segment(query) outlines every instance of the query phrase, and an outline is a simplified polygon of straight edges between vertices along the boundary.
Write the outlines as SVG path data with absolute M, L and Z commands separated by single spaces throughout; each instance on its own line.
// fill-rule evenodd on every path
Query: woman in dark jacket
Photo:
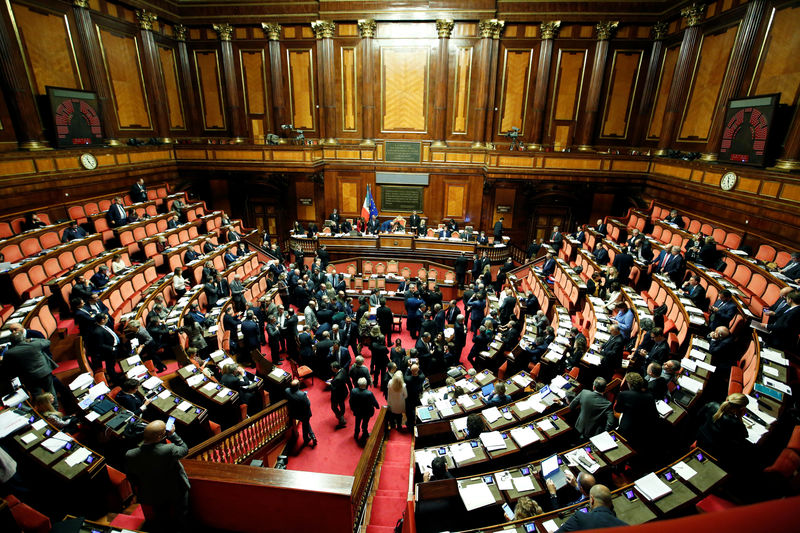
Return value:
M 746 396 L 741 393 L 734 393 L 729 395 L 722 404 L 711 402 L 704 406 L 699 413 L 701 424 L 697 434 L 697 446 L 718 459 L 723 468 L 727 466 L 739 469 L 746 452 L 748 435 L 747 430 L 742 420 L 748 401 Z

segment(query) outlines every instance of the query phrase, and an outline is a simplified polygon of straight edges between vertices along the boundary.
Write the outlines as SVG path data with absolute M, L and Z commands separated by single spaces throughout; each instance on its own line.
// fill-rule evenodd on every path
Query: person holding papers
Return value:
M 610 490 L 606 486 L 597 484 L 593 486 L 589 494 L 590 510 L 588 513 L 577 511 L 565 522 L 561 526 L 555 533 L 604 528 L 629 525 L 617 518 L 612 507 L 612 498 Z
M 654 399 L 647 389 L 645 382 L 640 373 L 630 372 L 625 375 L 625 381 L 630 389 L 619 393 L 614 410 L 621 415 L 618 431 L 628 441 L 641 457 L 648 457 L 657 436 L 657 427 L 660 417 L 656 408 Z
M 132 378 L 126 380 L 122 385 L 120 391 L 115 398 L 116 402 L 126 409 L 139 416 L 151 401 L 149 399 L 145 400 L 138 393 L 139 381 Z
M 578 417 L 575 423 L 575 429 L 585 438 L 589 438 L 613 428 L 615 424 L 615 420 L 611 402 L 604 397 L 607 381 L 602 376 L 594 379 L 592 391 L 583 389 L 572 401 L 569 406 L 571 411 L 580 410 Z
M 549 494 L 551 509 L 556 509 L 573 505 L 587 500 L 592 487 L 596 484 L 596 478 L 590 473 L 581 471 L 576 478 L 571 470 L 566 470 L 564 474 L 568 486 L 572 488 L 574 492 L 572 492 L 570 498 L 576 498 L 568 503 L 560 505 L 555 484 L 549 479 L 546 484 Z
M 719 460 L 721 467 L 728 471 L 742 470 L 742 458 L 748 456 L 747 429 L 742 420 L 748 404 L 747 396 L 741 393 L 735 393 L 728 396 L 722 404 L 710 402 L 703 407 L 699 413 L 699 418 L 702 424 L 697 433 L 697 446 Z
M 431 469 L 423 474 L 423 482 L 436 481 L 447 479 L 452 479 L 453 475 L 448 471 L 446 458 L 440 456 L 433 459 L 431 463 Z

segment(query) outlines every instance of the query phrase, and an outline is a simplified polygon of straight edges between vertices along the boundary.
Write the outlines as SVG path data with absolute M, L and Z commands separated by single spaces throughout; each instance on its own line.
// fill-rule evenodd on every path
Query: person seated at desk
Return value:
M 773 348 L 784 351 L 794 351 L 797 346 L 798 331 L 800 331 L 800 291 L 795 290 L 787 294 L 785 299 L 788 303 L 789 307 L 776 317 L 774 322 L 770 323 L 767 327 L 770 333 L 766 341 L 767 345 Z
M 612 318 L 613 322 L 619 325 L 620 330 L 625 339 L 629 339 L 633 325 L 634 319 L 633 311 L 629 309 L 627 303 L 623 301 L 617 304 L 615 308 L 617 312 Z
M 22 226 L 22 230 L 23 232 L 45 227 L 47 224 L 41 220 L 37 214 L 32 212 L 30 212 L 25 215 L 25 219 Z
M 157 342 L 151 335 L 146 328 L 144 328 L 139 320 L 134 319 L 127 323 L 124 330 L 125 337 L 129 342 L 136 338 L 136 347 L 132 350 L 144 360 L 152 362 L 158 373 L 164 372 L 167 368 L 157 354 L 163 345 Z
M 388 219 L 386 220 L 380 224 L 379 228 L 379 232 L 382 233 L 387 233 L 391 231 L 392 231 L 392 221 Z
M 620 286 L 619 282 L 614 281 L 605 284 L 604 291 L 607 295 L 605 307 L 609 311 L 616 308 L 617 304 L 623 301 L 623 293 Z
M 342 221 L 339 227 L 340 232 L 344 234 L 348 234 L 352 232 L 353 230 L 353 226 L 350 220 L 348 219 L 344 219 L 346 220 Z
M 595 477 L 590 473 L 581 471 L 576 478 L 571 470 L 567 469 L 564 473 L 568 486 L 574 490 L 568 498 L 570 503 L 560 504 L 555 485 L 551 480 L 547 480 L 546 485 L 549 494 L 551 509 L 556 509 L 571 506 L 582 502 L 588 499 L 591 489 L 596 483 Z
M 448 471 L 447 462 L 445 457 L 439 456 L 433 459 L 430 470 L 426 470 L 423 474 L 423 482 L 436 481 L 447 479 L 452 479 L 454 476 Z
M 236 255 L 232 252 L 230 248 L 225 251 L 223 258 L 226 266 L 226 267 L 230 267 L 230 265 L 234 263 L 238 259 Z
M 296 235 L 303 235 L 305 234 L 305 230 L 301 222 L 297 221 L 296 220 L 293 224 L 292 229 L 292 233 Z
M 719 460 L 720 466 L 728 471 L 741 469 L 747 461 L 742 460 L 750 455 L 750 447 L 747 441 L 748 433 L 745 425 L 742 420 L 745 413 L 748 402 L 747 396 L 741 393 L 734 393 L 727 396 L 723 403 L 710 402 L 703 407 L 698 414 L 701 424 L 696 435 L 697 441 L 697 446 Z
M 518 499 L 514 510 L 514 514 L 510 521 L 523 519 L 532 517 L 543 513 L 542 507 L 528 496 L 523 496 Z
M 663 221 L 666 223 L 674 225 L 681 229 L 685 227 L 685 223 L 682 217 L 681 217 L 676 209 L 672 209 L 667 217 Z
M 586 231 L 588 226 L 585 224 L 578 227 L 578 231 L 573 235 L 573 239 L 577 241 L 582 245 L 585 243 L 586 237 Z
M 73 240 L 83 239 L 87 236 L 87 232 L 76 223 L 78 222 L 74 220 L 70 222 L 68 227 L 64 229 L 61 238 L 61 243 L 66 243 Z
M 74 415 L 70 416 L 66 416 L 53 406 L 54 397 L 49 391 L 36 396 L 33 401 L 33 407 L 36 412 L 49 423 L 61 431 L 72 434 L 78 431 L 80 421 L 78 417 Z
M 477 244 L 482 245 L 488 245 L 488 237 L 486 236 L 484 231 L 481 231 L 479 235 L 476 240 Z
M 111 270 L 114 275 L 118 274 L 125 270 L 128 266 L 125 262 L 121 255 L 117 253 L 112 256 L 111 266 Z
M 147 407 L 152 400 L 142 398 L 138 392 L 139 384 L 138 380 L 131 378 L 124 381 L 119 392 L 115 398 L 116 402 L 126 409 L 139 416 Z
M 792 252 L 790 261 L 786 265 L 778 270 L 779 273 L 787 278 L 788 278 L 797 282 L 800 282 L 800 252 Z
M 656 362 L 652 362 L 647 366 L 645 378 L 648 392 L 657 400 L 665 398 L 668 390 L 668 384 L 666 379 L 662 375 L 662 366 Z
M 452 217 L 446 224 L 447 229 L 452 233 L 458 232 L 459 228 L 458 224 L 456 222 Z
M 376 234 L 379 228 L 379 224 L 377 219 L 375 215 L 370 215 L 369 220 L 366 224 L 365 228 L 364 233 L 372 234 Z
M 174 229 L 178 228 L 179 224 L 178 218 L 177 215 L 173 215 L 168 219 L 167 224 L 167 229 Z
M 509 403 L 513 400 L 510 395 L 506 394 L 506 388 L 503 382 L 497 381 L 494 385 L 494 390 L 486 399 L 486 405 L 489 407 L 493 406 L 500 407 Z
M 608 252 L 606 248 L 607 245 L 601 241 L 597 245 L 593 253 L 594 259 L 596 263 L 600 266 L 606 266 L 610 261 L 610 257 Z
M 541 271 L 541 275 L 546 277 L 553 275 L 555 270 L 556 262 L 552 253 L 547 253 L 546 258 Z
M 612 507 L 612 498 L 610 490 L 605 485 L 597 484 L 592 487 L 589 494 L 589 505 L 591 510 L 587 513 L 577 511 L 565 522 L 561 526 L 555 533 L 621 526 L 629 525 L 617 518 Z
M 605 223 L 604 223 L 602 219 L 598 219 L 596 222 L 596 226 L 594 230 L 595 231 L 600 234 L 604 239 L 607 234 L 607 227 Z
M 254 391 L 258 384 L 252 381 L 250 374 L 246 372 L 242 366 L 232 363 L 227 365 L 223 369 L 223 374 L 220 381 L 222 385 L 238 392 L 240 403 L 248 405 L 248 413 L 252 413 L 258 406 L 255 401 L 257 398 Z
M 198 259 L 201 256 L 194 249 L 194 248 L 190 246 L 186 251 L 184 255 L 184 264 L 187 264 Z
M 692 275 L 689 279 L 680 289 L 681 293 L 688 297 L 697 308 L 705 312 L 708 308 L 708 301 L 705 288 L 700 285 L 700 278 L 696 275 Z

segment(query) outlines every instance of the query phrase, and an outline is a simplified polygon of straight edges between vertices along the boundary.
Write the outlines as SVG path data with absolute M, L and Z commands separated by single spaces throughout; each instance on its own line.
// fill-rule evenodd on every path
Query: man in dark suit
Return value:
M 174 229 L 178 227 L 179 225 L 178 219 L 177 215 L 174 215 L 168 219 L 167 224 L 167 229 Z
M 556 262 L 552 253 L 548 253 L 542 268 L 542 276 L 549 276 L 553 274 L 555 270 Z
M 268 316 L 268 319 L 266 329 L 271 356 L 273 364 L 278 365 L 282 362 L 280 355 L 281 332 L 277 324 L 277 319 L 275 315 Z
M 204 242 L 202 249 L 203 254 L 207 254 L 213 252 L 215 248 L 214 244 L 212 243 L 210 239 L 206 238 Z
M 551 245 L 556 251 L 557 254 L 563 245 L 563 236 L 559 230 L 559 226 L 554 226 L 550 241 Z
M 100 313 L 95 318 L 95 327 L 90 334 L 87 342 L 89 350 L 90 358 L 93 369 L 99 369 L 105 364 L 106 372 L 112 381 L 117 381 L 120 374 L 116 372 L 115 366 L 117 358 L 122 356 L 122 344 L 120 338 L 109 325 L 108 315 Z
M 617 518 L 612 508 L 612 498 L 611 493 L 607 487 L 600 484 L 596 484 L 591 489 L 589 495 L 589 505 L 591 510 L 587 513 L 577 511 L 565 522 L 561 526 L 556 532 L 557 533 L 572 531 L 585 530 L 628 525 L 628 524 Z
M 454 269 L 455 271 L 456 279 L 459 289 L 463 288 L 468 264 L 468 261 L 465 255 L 465 252 L 462 251 L 455 261 Z
M 734 346 L 733 339 L 728 328 L 724 326 L 718 326 L 709 336 L 709 347 L 708 351 L 711 356 L 711 363 L 718 366 L 725 366 L 729 367 L 736 363 L 738 359 L 737 354 L 733 351 Z
M 598 270 L 592 273 L 591 278 L 586 281 L 587 290 L 585 294 L 593 296 L 598 296 L 600 286 L 602 282 L 601 281 L 602 275 Z
M 356 386 L 351 393 L 349 401 L 350 408 L 355 417 L 355 428 L 354 437 L 357 442 L 362 437 L 365 442 L 369 435 L 368 425 L 370 419 L 373 415 L 375 410 L 380 408 L 379 405 L 372 392 L 367 389 L 368 380 L 362 377 L 357 380 Z
M 108 266 L 104 265 L 101 265 L 96 272 L 90 279 L 91 284 L 97 289 L 101 289 L 107 285 L 109 281 L 108 270 Z
M 705 312 L 708 307 L 708 303 L 705 289 L 700 284 L 700 280 L 698 276 L 692 275 L 686 283 L 681 287 L 681 292 L 689 298 L 698 309 Z
M 662 375 L 662 365 L 656 362 L 648 364 L 645 378 L 648 392 L 657 400 L 665 398 L 668 390 L 668 384 L 666 379 Z
M 248 357 L 251 350 L 260 350 L 261 342 L 260 338 L 262 330 L 253 310 L 249 309 L 246 313 L 245 318 L 241 325 L 242 343 L 242 347 L 245 353 Z
M 129 218 L 120 198 L 119 197 L 115 197 L 106 214 L 109 226 L 114 227 L 118 227 L 129 223 Z
M 514 312 L 517 302 L 513 289 L 507 287 L 504 292 L 504 296 L 501 297 L 501 302 L 499 306 L 498 312 L 500 324 L 505 325 L 511 318 Z
M 618 278 L 622 284 L 627 284 L 630 274 L 631 269 L 634 264 L 633 256 L 629 254 L 627 247 L 623 247 L 620 253 L 615 255 L 612 265 L 618 270 L 619 274 Z
M 579 227 L 578 230 L 574 236 L 574 239 L 580 243 L 582 246 L 585 242 L 586 238 L 585 225 Z
M 190 246 L 186 251 L 184 255 L 184 264 L 187 264 L 199 258 L 199 254 Z
M 598 219 L 596 223 L 596 226 L 595 231 L 600 234 L 604 237 L 607 235 L 607 227 L 605 223 L 604 223 L 602 219 Z
M 445 312 L 445 323 L 448 325 L 455 325 L 457 316 L 460 314 L 460 309 L 458 308 L 456 300 L 451 300 L 447 309 Z
M 677 246 L 674 246 L 669 249 L 666 248 L 662 250 L 657 258 L 653 260 L 652 264 L 654 265 L 653 272 L 661 272 L 668 275 L 673 281 L 678 282 L 683 272 L 684 263 L 683 258 L 680 253 L 681 249 Z
M 681 217 L 676 209 L 670 210 L 670 214 L 663 221 L 675 225 L 681 229 L 685 227 L 685 223 L 682 217 Z
M 386 304 L 385 298 L 380 298 L 380 305 L 376 311 L 376 320 L 379 326 L 381 332 L 387 340 L 387 344 L 391 346 L 391 338 L 393 319 L 393 314 L 390 308 Z
M 614 371 L 621 366 L 621 361 L 625 343 L 625 339 L 620 330 L 619 325 L 613 324 L 609 327 L 610 337 L 603 345 L 599 354 L 602 358 L 600 366 L 600 373 L 603 377 L 610 378 Z
M 386 379 L 386 368 L 389 361 L 389 351 L 386 345 L 384 337 L 381 335 L 370 345 L 371 353 L 371 364 L 373 375 L 373 384 L 377 386 L 380 378 L 380 389 L 385 390 L 387 384 Z
M 781 268 L 779 272 L 790 279 L 796 280 L 800 279 L 800 252 L 793 252 L 791 256 L 791 260 L 782 268 Z
M 257 401 L 259 399 L 254 390 L 257 385 L 251 381 L 250 376 L 240 365 L 234 364 L 229 364 L 224 367 L 224 372 L 220 380 L 222 385 L 238 392 L 240 404 L 247 406 L 247 410 L 251 415 L 259 406 Z
M 187 531 L 186 522 L 188 511 L 189 480 L 179 460 L 188 453 L 188 447 L 174 430 L 167 431 L 164 421 L 155 421 L 148 424 L 144 430 L 142 443 L 137 447 L 127 451 L 125 458 L 125 472 L 133 487 L 138 501 L 153 508 L 154 531 Z M 165 442 L 168 436 L 170 443 Z
M 649 364 L 654 362 L 662 364 L 670 358 L 670 351 L 667 340 L 662 328 L 656 327 L 651 330 L 650 335 L 653 340 L 653 345 L 647 352 L 641 368 L 645 369 Z
M 137 203 L 141 202 L 145 202 L 148 200 L 147 193 L 143 178 L 139 178 L 131 187 L 129 194 L 132 202 Z
M 311 444 L 314 448 L 317 444 L 317 439 L 310 425 L 310 419 L 312 415 L 311 405 L 306 392 L 299 390 L 299 380 L 293 380 L 288 388 L 285 389 L 285 396 L 287 400 L 289 417 L 294 421 L 298 421 L 302 423 L 303 441 L 303 446 Z
M 596 263 L 600 266 L 605 266 L 610 262 L 610 257 L 606 249 L 606 245 L 602 242 L 599 242 L 593 254 Z
M 611 402 L 604 397 L 607 381 L 602 376 L 594 379 L 592 391 L 583 389 L 571 402 L 569 406 L 571 411 L 580 410 L 578 417 L 575 423 L 575 428 L 582 437 L 587 439 L 611 429 L 616 425 Z
M 229 267 L 238 259 L 237 256 L 231 251 L 233 250 L 229 248 L 224 254 L 223 258 L 225 263 L 225 267 Z
M 0 363 L 3 375 L 8 379 L 19 377 L 23 385 L 34 395 L 45 393 L 51 393 L 54 399 L 54 406 L 57 406 L 57 398 L 52 371 L 58 366 L 49 355 L 50 340 L 42 338 L 27 338 L 26 331 L 20 323 L 13 323 L 7 326 L 11 334 L 10 345 Z
M 61 238 L 61 242 L 64 243 L 74 240 L 81 239 L 87 236 L 86 231 L 78 225 L 76 221 L 72 220 L 69 225 L 63 232 Z
M 709 317 L 709 329 L 714 330 L 720 326 L 728 326 L 737 312 L 737 308 L 730 291 L 724 288 L 719 294 L 718 300 L 708 310 L 712 313 Z
M 780 315 L 790 308 L 789 303 L 786 296 L 791 293 L 794 289 L 788 286 L 781 289 L 775 302 L 762 312 L 768 317 L 767 325 L 770 325 L 774 323 Z
M 798 332 L 800 332 L 800 291 L 792 291 L 785 297 L 790 307 L 781 313 L 773 323 L 768 326 L 770 333 L 767 344 L 774 348 L 785 351 L 794 351 L 797 346 L 798 336 Z
M 456 317 L 456 322 L 454 326 L 453 347 L 452 351 L 458 364 L 460 364 L 461 356 L 467 340 L 466 333 L 466 328 L 464 322 L 464 316 L 460 314 Z
M 493 230 L 493 234 L 495 243 L 501 243 L 502 239 L 503 225 L 504 217 L 500 217 L 500 218 L 494 225 Z
M 533 240 L 529 245 L 526 251 L 526 256 L 528 260 L 534 259 L 537 255 L 542 247 L 543 243 L 543 239 L 539 239 L 539 241 Z
M 338 429 L 346 426 L 346 421 L 344 417 L 345 413 L 345 402 L 349 393 L 349 378 L 346 370 L 340 366 L 338 362 L 334 361 L 331 365 L 331 371 L 333 375 L 331 382 L 331 408 L 338 421 L 335 429 Z
M 420 218 L 416 211 L 412 211 L 412 215 L 409 217 L 408 222 L 409 227 L 416 233 L 419 227 L 420 223 Z

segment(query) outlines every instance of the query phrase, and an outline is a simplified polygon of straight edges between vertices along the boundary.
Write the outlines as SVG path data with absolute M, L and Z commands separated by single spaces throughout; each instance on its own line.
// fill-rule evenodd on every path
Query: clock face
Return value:
M 721 188 L 726 191 L 732 190 L 737 181 L 737 175 L 733 172 L 728 172 L 722 176 L 720 184 Z
M 89 153 L 80 155 L 80 160 L 81 164 L 85 169 L 92 170 L 97 167 L 97 162 L 96 157 Z

